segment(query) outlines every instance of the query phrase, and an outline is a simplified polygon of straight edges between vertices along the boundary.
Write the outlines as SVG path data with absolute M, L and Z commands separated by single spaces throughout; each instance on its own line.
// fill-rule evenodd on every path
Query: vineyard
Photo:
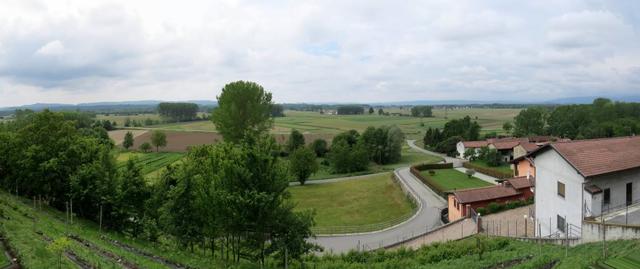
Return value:
M 183 158 L 185 154 L 179 153 L 142 153 L 126 152 L 120 154 L 117 159 L 118 161 L 118 169 L 122 169 L 126 167 L 126 163 L 129 159 L 133 158 L 136 160 L 136 164 L 141 168 L 141 173 L 147 178 L 156 178 L 165 167 L 170 164 L 177 162 Z

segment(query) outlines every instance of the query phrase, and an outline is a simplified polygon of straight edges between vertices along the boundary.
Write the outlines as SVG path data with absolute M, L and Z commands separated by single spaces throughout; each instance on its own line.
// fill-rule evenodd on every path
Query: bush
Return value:
M 476 209 L 476 212 L 481 215 L 485 215 L 488 214 L 487 209 L 484 208 L 484 207 L 480 207 Z
M 469 178 L 471 178 L 476 172 L 475 170 L 471 169 L 467 169 L 465 173 L 466 173 Z
M 151 144 L 147 142 L 146 142 L 142 144 L 141 144 L 139 148 L 141 151 L 145 152 L 145 153 L 150 151 L 151 149 Z
M 436 174 L 436 171 L 434 170 L 429 170 L 429 172 L 428 173 L 432 176 Z
M 415 165 L 414 168 L 420 171 L 435 169 L 446 169 L 453 168 L 453 164 L 451 163 L 440 163 L 436 164 L 423 164 Z
M 495 202 L 492 202 L 488 204 L 488 211 L 492 213 L 494 213 L 502 210 L 502 205 Z

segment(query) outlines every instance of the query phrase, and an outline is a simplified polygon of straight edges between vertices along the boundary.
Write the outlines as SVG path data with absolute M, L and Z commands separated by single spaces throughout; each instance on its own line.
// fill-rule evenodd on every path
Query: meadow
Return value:
M 183 159 L 184 155 L 183 153 L 177 153 L 161 152 L 157 153 L 153 152 L 152 153 L 130 152 L 120 152 L 117 157 L 117 163 L 118 169 L 124 169 L 128 160 L 131 159 L 135 160 L 136 164 L 140 166 L 141 170 L 141 173 L 147 180 L 152 181 L 158 178 L 166 166 L 177 162 Z
M 333 233 L 362 231 L 379 230 L 398 223 L 412 215 L 415 208 L 402 191 L 397 183 L 392 180 L 391 173 L 382 173 L 339 182 L 290 187 L 289 190 L 298 210 L 313 209 L 316 213 L 316 224 L 315 231 L 324 233 L 328 232 Z M 349 229 L 350 225 L 354 229 Z

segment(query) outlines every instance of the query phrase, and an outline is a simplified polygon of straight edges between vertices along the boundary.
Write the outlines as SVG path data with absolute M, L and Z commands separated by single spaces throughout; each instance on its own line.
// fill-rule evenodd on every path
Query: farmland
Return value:
M 145 178 L 149 179 L 153 179 L 157 178 L 167 165 L 172 164 L 180 160 L 184 157 L 184 154 L 178 153 L 167 153 L 163 152 L 159 153 L 147 153 L 127 152 L 123 152 L 118 155 L 117 160 L 119 169 L 123 169 L 126 165 L 127 160 L 132 158 L 137 161 L 135 163 L 141 167 L 141 174 L 145 176 Z
M 489 109 L 471 108 L 469 109 L 456 109 L 452 110 L 434 109 L 434 117 L 428 118 L 421 118 L 405 116 L 359 115 L 335 115 L 321 114 L 317 112 L 285 111 L 285 117 L 275 118 L 274 126 L 271 132 L 277 134 L 288 134 L 293 128 L 308 134 L 319 134 L 334 135 L 338 133 L 354 129 L 360 132 L 370 126 L 378 127 L 384 125 L 397 125 L 410 138 L 420 138 L 425 128 L 430 127 L 443 127 L 446 122 L 451 119 L 461 118 L 468 115 L 482 126 L 482 132 L 501 132 L 502 124 L 507 121 L 512 121 L 521 109 Z M 216 132 L 215 126 L 209 121 L 193 121 L 195 122 L 176 123 L 150 126 L 150 128 L 176 131 L 197 131 Z
M 422 171 L 421 172 L 425 178 L 431 178 L 435 184 L 440 187 L 442 192 L 451 191 L 457 189 L 461 189 L 476 188 L 480 187 L 493 186 L 489 183 L 474 177 L 469 178 L 466 174 L 454 169 L 434 169 L 435 174 L 431 175 L 428 170 Z
M 390 173 L 383 173 L 340 182 L 290 187 L 293 200 L 297 203 L 297 209 L 314 209 L 316 213 L 316 229 L 322 231 L 338 226 L 364 226 L 360 229 L 365 229 L 369 225 L 396 219 L 407 219 L 412 212 L 412 206 L 398 185 L 392 181 Z M 371 227 L 379 230 L 385 227 Z

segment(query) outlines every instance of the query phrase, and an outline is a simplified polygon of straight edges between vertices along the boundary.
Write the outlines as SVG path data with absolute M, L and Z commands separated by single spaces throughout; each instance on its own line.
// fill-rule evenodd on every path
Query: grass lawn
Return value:
M 4 249 L 2 244 L 0 242 L 0 252 L 3 252 L 1 253 L 0 254 L 0 268 L 4 268 L 11 264 L 10 260 L 8 258 L 4 253 Z
M 469 178 L 466 174 L 461 172 L 454 169 L 435 169 L 435 175 L 429 175 L 427 170 L 421 172 L 422 175 L 429 177 L 433 180 L 435 184 L 442 187 L 442 191 L 448 191 L 456 189 L 464 189 L 482 187 L 489 186 L 493 185 L 489 183 L 474 177 Z
M 496 170 L 500 172 L 511 174 L 513 173 L 513 170 L 511 169 L 509 164 L 503 164 L 499 166 L 495 167 L 489 166 L 485 161 L 477 160 L 476 161 L 472 161 L 471 163 L 482 167 L 484 168 Z
M 413 211 L 413 206 L 397 184 L 391 178 L 390 172 L 379 175 L 372 175 L 362 179 L 356 179 L 333 183 L 299 186 L 289 187 L 290 192 L 298 210 L 311 209 L 316 210 L 316 228 L 323 229 L 339 226 L 354 226 L 375 224 L 410 216 Z
M 131 158 L 137 158 L 137 164 L 141 166 L 141 172 L 147 180 L 152 181 L 158 178 L 160 174 L 165 168 L 167 165 L 172 164 L 179 161 L 184 157 L 184 153 L 174 153 L 160 152 L 158 153 L 154 152 L 150 153 L 130 152 L 122 152 L 117 156 L 118 168 L 122 169 L 126 166 L 126 162 Z

